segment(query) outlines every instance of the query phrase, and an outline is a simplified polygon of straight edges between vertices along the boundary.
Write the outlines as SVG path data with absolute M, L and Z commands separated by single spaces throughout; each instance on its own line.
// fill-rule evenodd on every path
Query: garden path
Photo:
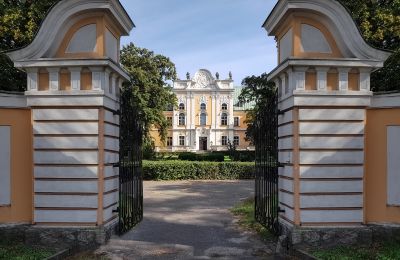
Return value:
M 275 243 L 264 243 L 254 234 L 242 230 L 237 226 L 236 221 L 229 209 L 241 201 L 253 195 L 254 187 L 254 181 L 175 181 L 173 182 L 144 182 L 144 219 L 139 225 L 122 237 L 115 237 L 106 245 L 97 250 L 96 254 L 105 254 L 113 259 L 249 259 L 274 259 L 273 254 Z

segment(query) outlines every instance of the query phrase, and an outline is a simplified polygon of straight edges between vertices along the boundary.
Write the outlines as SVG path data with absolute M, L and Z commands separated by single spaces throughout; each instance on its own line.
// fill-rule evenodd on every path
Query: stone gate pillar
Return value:
M 366 107 L 370 105 L 372 93 L 370 89 L 370 73 L 381 67 L 390 54 L 370 47 L 363 39 L 347 10 L 337 1 L 327 0 L 302 1 L 298 0 L 280 0 L 277 4 L 263 26 L 271 36 L 275 36 L 278 47 L 278 66 L 269 74 L 269 79 L 275 82 L 279 89 L 279 109 L 282 113 L 279 117 L 279 161 L 284 165 L 279 170 L 279 206 L 284 212 L 280 213 L 279 219 L 293 244 L 303 242 L 317 243 L 326 238 L 326 243 L 333 242 L 335 236 L 317 233 L 310 236 L 302 235 L 295 232 L 310 227 L 320 231 L 327 227 L 338 227 L 361 226 L 364 222 L 364 171 Z
M 33 145 L 33 188 L 34 192 L 33 223 L 39 226 L 69 226 L 102 227 L 115 224 L 117 220 L 118 194 L 118 169 L 112 166 L 119 161 L 119 94 L 123 81 L 128 81 L 129 77 L 119 64 L 119 51 L 120 37 L 128 34 L 134 25 L 118 0 L 70 0 L 64 0 L 55 5 L 45 19 L 34 41 L 25 48 L 7 53 L 17 68 L 26 71 L 28 76 L 27 102 L 32 111 Z

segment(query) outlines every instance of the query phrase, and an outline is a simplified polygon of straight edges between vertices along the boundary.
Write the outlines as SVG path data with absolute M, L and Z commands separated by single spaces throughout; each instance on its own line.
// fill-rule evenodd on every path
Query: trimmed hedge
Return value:
M 145 180 L 223 180 L 246 179 L 254 179 L 255 167 L 254 163 L 246 162 L 203 162 L 181 161 L 143 161 L 143 175 Z
M 224 155 L 222 154 L 212 153 L 198 154 L 190 152 L 183 152 L 185 153 L 180 153 L 178 157 L 179 160 L 190 161 L 200 161 L 219 162 L 223 162 L 224 160 Z

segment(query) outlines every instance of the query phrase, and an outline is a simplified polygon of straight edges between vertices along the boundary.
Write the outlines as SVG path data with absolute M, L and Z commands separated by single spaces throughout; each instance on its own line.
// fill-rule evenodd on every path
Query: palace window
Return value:
M 205 126 L 207 123 L 207 118 L 206 113 L 201 113 L 200 116 L 200 124 L 201 126 Z
M 222 110 L 227 110 L 227 104 L 225 103 L 223 103 L 221 107 Z
M 169 147 L 173 146 L 173 141 L 172 137 L 167 137 L 167 146 Z
M 205 103 L 201 103 L 200 108 L 202 110 L 206 110 L 206 104 Z
M 239 117 L 234 117 L 234 126 L 237 127 L 239 126 Z
M 235 146 L 239 146 L 240 142 L 240 137 L 238 136 L 234 136 L 234 142 L 233 142 Z
M 181 146 L 185 146 L 185 136 L 179 136 L 179 145 Z
M 222 145 L 226 146 L 228 144 L 228 140 L 227 136 L 222 136 L 222 143 L 221 141 Z
M 179 110 L 185 110 L 185 107 L 184 103 L 180 103 L 179 106 Z
M 171 117 L 167 117 L 168 126 L 170 126 L 168 127 L 172 126 L 173 122 L 173 118 Z
M 228 122 L 228 117 L 226 113 L 222 113 L 221 116 L 221 125 L 223 126 L 227 126 Z
M 186 114 L 183 113 L 179 114 L 179 124 L 180 126 L 184 126 L 185 124 L 185 115 Z

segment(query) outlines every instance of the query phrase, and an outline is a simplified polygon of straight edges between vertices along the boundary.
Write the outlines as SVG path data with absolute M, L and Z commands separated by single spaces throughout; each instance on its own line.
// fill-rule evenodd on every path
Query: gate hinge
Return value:
M 277 163 L 277 164 L 279 168 L 281 168 L 285 167 L 285 164 L 284 164 L 280 162 Z
M 119 213 L 119 207 L 117 207 L 118 208 L 111 211 L 114 213 Z
M 278 213 L 285 213 L 285 209 L 283 209 L 280 207 L 278 207 Z
M 120 166 L 120 163 L 113 163 L 113 167 L 116 168 Z
M 113 115 L 120 115 L 120 110 L 119 109 L 115 111 L 114 110 Z
M 278 115 L 282 115 L 286 112 L 283 112 L 283 111 L 278 109 L 277 113 Z

